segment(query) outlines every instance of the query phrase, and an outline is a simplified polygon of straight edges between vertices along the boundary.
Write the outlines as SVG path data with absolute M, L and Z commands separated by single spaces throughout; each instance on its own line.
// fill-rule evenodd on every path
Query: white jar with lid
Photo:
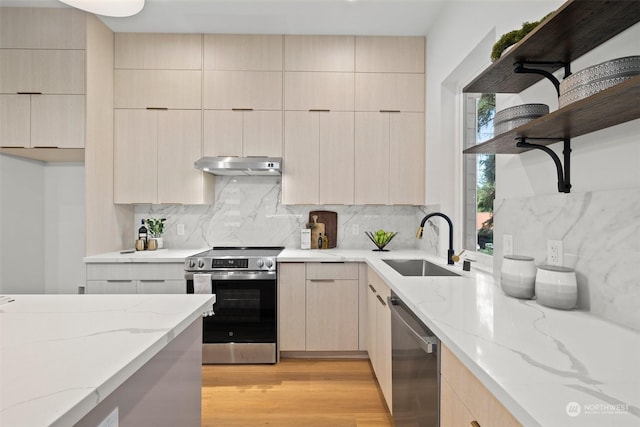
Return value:
M 517 298 L 530 299 L 534 296 L 535 290 L 536 266 L 533 258 L 528 256 L 512 255 L 508 255 L 503 258 L 501 269 L 500 282 L 502 290 L 508 295 Z
M 536 278 L 535 291 L 537 299 L 537 303 L 548 307 L 567 310 L 573 309 L 577 303 L 577 283 L 575 271 L 573 269 L 565 267 L 548 265 L 542 265 L 538 267 Z

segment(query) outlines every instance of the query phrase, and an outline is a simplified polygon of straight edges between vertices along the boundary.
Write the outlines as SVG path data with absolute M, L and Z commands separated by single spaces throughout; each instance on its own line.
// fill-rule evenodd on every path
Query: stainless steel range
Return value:
M 277 267 L 276 258 L 283 247 L 213 247 L 212 249 L 187 258 L 185 262 L 185 274 L 187 293 L 207 292 L 206 283 L 210 282 L 210 292 L 217 296 L 212 315 L 203 317 L 203 364 L 240 364 L 277 363 Z

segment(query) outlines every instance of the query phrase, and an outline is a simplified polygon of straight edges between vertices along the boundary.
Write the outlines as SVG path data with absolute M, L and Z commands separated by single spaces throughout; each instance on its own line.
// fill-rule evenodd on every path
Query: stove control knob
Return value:
M 189 268 L 194 268 L 196 264 L 195 260 L 191 259 L 192 260 L 189 260 L 188 264 Z
M 256 262 L 256 264 L 258 268 L 262 268 L 264 265 L 264 263 L 263 259 L 257 259 Z
M 204 268 L 205 264 L 204 260 L 200 259 L 198 261 L 198 267 L 200 268 Z
M 271 268 L 273 267 L 273 260 L 271 259 L 266 259 L 265 262 L 266 267 L 270 269 Z

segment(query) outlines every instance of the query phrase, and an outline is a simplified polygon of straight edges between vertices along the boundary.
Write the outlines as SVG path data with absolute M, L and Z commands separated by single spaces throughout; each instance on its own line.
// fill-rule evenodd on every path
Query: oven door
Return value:
M 214 315 L 203 318 L 203 343 L 276 343 L 276 280 L 212 280 L 213 291 L 216 295 L 216 302 L 213 307 Z

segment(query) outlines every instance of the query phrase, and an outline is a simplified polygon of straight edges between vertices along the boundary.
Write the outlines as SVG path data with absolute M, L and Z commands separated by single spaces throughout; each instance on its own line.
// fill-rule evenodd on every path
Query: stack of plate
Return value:
M 496 113 L 494 117 L 494 136 L 501 134 L 516 128 L 537 118 L 549 113 L 549 107 L 545 104 L 523 104 L 502 110 Z
M 596 93 L 616 85 L 636 75 L 640 74 L 640 56 L 630 56 L 616 59 L 592 66 L 569 76 L 560 83 L 560 88 L 559 107 L 561 108 L 579 100 L 586 98 Z

